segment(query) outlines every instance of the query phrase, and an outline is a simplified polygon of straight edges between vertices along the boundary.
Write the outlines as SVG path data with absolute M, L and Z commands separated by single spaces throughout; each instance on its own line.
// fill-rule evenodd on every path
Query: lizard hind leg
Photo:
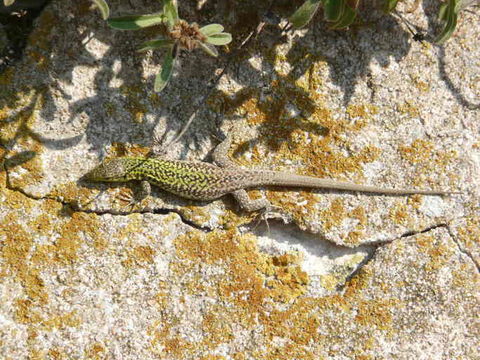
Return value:
M 213 161 L 219 166 L 225 168 L 235 167 L 235 165 L 233 161 L 228 157 L 228 150 L 230 149 L 231 143 L 231 138 L 228 134 L 227 136 L 221 143 L 217 145 L 212 154 Z
M 237 201 L 242 209 L 246 211 L 251 212 L 260 210 L 264 209 L 267 211 L 270 209 L 271 205 L 268 200 L 263 198 L 254 200 L 250 199 L 246 191 L 244 190 L 237 190 L 232 193 L 234 197 Z

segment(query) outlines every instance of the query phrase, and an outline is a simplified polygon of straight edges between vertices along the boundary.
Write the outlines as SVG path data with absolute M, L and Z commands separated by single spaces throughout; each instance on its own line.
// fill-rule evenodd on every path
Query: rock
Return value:
M 479 278 L 478 217 L 480 204 L 478 70 L 479 46 L 475 14 L 463 13 L 456 34 L 443 48 L 415 42 L 393 18 L 374 11 L 365 15 L 374 25 L 347 32 L 329 31 L 321 21 L 281 39 L 275 29 L 267 27 L 247 53 L 238 56 L 181 142 L 169 147 L 168 156 L 192 160 L 208 159 L 217 128 L 235 133 L 231 156 L 240 166 L 267 168 L 380 186 L 446 189 L 462 193 L 443 197 L 421 196 L 397 197 L 301 189 L 252 189 L 251 196 L 266 196 L 276 208 L 263 223 L 257 214 L 243 214 L 229 197 L 208 203 L 190 201 L 156 190 L 150 198 L 133 208 L 133 215 L 118 196 L 129 189 L 126 185 L 89 184 L 79 178 L 106 157 L 146 153 L 155 133 L 172 139 L 194 109 L 192 104 L 204 94 L 209 77 L 224 65 L 225 52 L 216 60 L 199 53 L 182 54 L 170 85 L 160 94 L 153 93 L 153 80 L 160 67 L 163 52 L 136 54 L 139 43 L 155 36 L 156 29 L 126 33 L 109 29 L 89 2 L 52 1 L 39 16 L 22 60 L 0 74 L 0 340 L 2 356 L 13 358 L 244 359 L 475 358 L 478 345 Z M 237 42 L 254 27 L 264 4 L 205 3 L 198 12 L 191 3 L 180 4 L 180 15 L 204 24 L 221 22 Z M 429 27 L 429 18 L 419 10 L 407 16 L 420 26 Z M 125 3 L 112 5 L 113 16 L 135 12 Z M 158 11 L 154 2 L 140 12 Z

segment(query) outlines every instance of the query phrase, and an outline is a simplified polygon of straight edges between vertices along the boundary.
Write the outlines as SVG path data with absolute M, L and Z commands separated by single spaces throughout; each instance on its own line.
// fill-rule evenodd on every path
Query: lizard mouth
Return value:
M 91 181 L 95 179 L 94 172 L 95 169 L 92 170 L 83 175 L 80 179 L 81 180 Z
M 99 170 L 100 166 L 96 166 L 96 167 L 92 169 L 85 174 L 81 177 L 81 180 L 90 181 L 98 181 L 102 179 L 102 177 Z

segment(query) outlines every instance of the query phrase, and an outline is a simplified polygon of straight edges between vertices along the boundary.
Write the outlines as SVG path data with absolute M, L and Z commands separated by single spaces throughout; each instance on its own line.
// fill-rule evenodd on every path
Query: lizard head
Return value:
M 126 175 L 127 173 L 124 159 L 118 158 L 104 161 L 86 174 L 84 175 L 84 179 L 88 181 L 116 182 L 120 182 L 129 180 Z

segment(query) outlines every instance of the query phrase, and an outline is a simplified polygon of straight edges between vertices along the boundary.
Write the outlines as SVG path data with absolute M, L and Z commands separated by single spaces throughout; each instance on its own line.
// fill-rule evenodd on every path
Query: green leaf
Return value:
M 351 25 L 354 21 L 356 17 L 357 13 L 355 10 L 350 7 L 350 6 L 346 5 L 343 13 L 340 19 L 331 26 L 332 29 L 340 29 L 345 28 Z
M 456 0 L 449 0 L 446 8 L 441 8 L 439 16 L 445 21 L 444 27 L 438 36 L 436 37 L 435 42 L 439 44 L 443 43 L 449 39 L 453 33 L 457 24 L 458 16 L 457 12 L 458 4 Z
M 332 22 L 338 22 L 341 18 L 345 9 L 346 5 L 345 4 L 345 0 L 324 0 L 324 15 L 326 20 Z
M 170 39 L 166 39 L 160 38 L 159 39 L 151 40 L 152 41 L 147 41 L 141 44 L 139 49 L 136 51 L 141 52 L 162 48 L 174 46 L 174 41 Z
M 174 61 L 175 59 L 173 55 L 174 51 L 174 47 L 172 47 L 165 57 L 163 63 L 161 71 L 156 75 L 154 86 L 154 92 L 161 92 L 165 87 L 168 83 L 170 79 L 173 72 Z
M 219 46 L 228 44 L 229 43 L 232 41 L 232 37 L 230 33 L 222 33 L 218 34 L 215 34 L 207 37 L 207 38 L 206 42 L 210 44 Z
M 438 15 L 438 20 L 442 21 L 446 21 L 447 19 L 447 14 L 448 4 L 446 3 L 442 3 L 440 6 L 439 12 Z
M 206 52 L 207 54 L 211 56 L 216 57 L 218 56 L 218 52 L 216 48 L 212 45 L 200 42 L 198 42 L 198 44 L 202 50 Z
M 320 4 L 320 0 L 307 0 L 290 16 L 289 21 L 293 27 L 297 29 L 302 27 L 309 23 L 312 18 L 317 10 Z
M 163 23 L 165 20 L 165 15 L 162 13 L 155 13 L 157 14 L 137 15 L 131 15 L 113 18 L 107 21 L 110 27 L 121 30 L 134 30 L 146 27 L 157 25 Z
M 208 37 L 208 36 L 220 33 L 224 30 L 224 27 L 222 25 L 218 24 L 209 24 L 199 29 L 200 32 L 204 35 Z
M 176 0 L 164 0 L 163 13 L 165 14 L 167 23 L 169 28 L 172 28 L 178 21 L 179 20 L 178 11 Z
M 3 0 L 4 4 L 6 7 L 11 5 L 16 1 L 14 0 L 4 0 L 4 2 Z
M 92 0 L 99 9 L 102 15 L 103 20 L 107 20 L 109 16 L 109 12 L 110 13 L 108 5 L 105 0 Z
M 384 8 L 385 12 L 389 13 L 395 9 L 397 4 L 399 0 L 385 0 Z

